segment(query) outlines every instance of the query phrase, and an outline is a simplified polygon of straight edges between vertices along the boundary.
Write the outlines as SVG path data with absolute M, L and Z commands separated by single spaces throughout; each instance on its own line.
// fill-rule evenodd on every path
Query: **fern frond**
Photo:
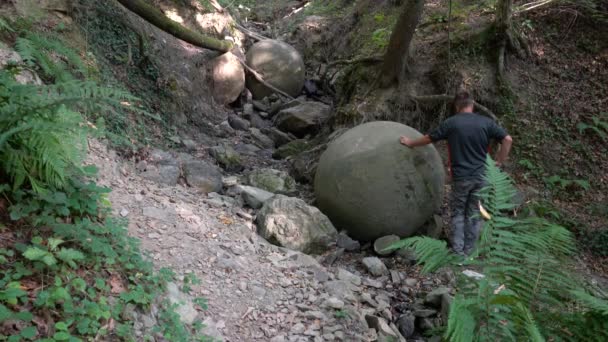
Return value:
M 436 240 L 428 237 L 414 237 L 402 240 L 388 247 L 388 249 L 394 249 L 409 248 L 413 249 L 420 264 L 423 264 L 422 272 L 427 273 L 435 271 L 440 268 L 456 262 L 459 258 L 450 252 L 445 241 Z

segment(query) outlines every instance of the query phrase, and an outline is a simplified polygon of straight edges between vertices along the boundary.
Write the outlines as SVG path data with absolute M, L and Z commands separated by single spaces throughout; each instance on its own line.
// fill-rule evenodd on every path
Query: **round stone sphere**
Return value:
M 246 55 L 246 63 L 263 76 L 264 81 L 292 96 L 297 97 L 300 93 L 304 84 L 305 78 L 305 69 L 303 59 L 297 50 L 288 44 L 277 40 L 264 40 L 254 44 L 249 50 Z M 261 99 L 272 94 L 274 91 L 259 82 L 252 74 L 247 74 L 246 85 L 253 95 L 254 99 Z
M 386 235 L 411 236 L 429 220 L 442 203 L 445 174 L 441 158 L 433 145 L 429 145 L 412 149 L 400 144 L 399 139 L 402 135 L 412 138 L 417 138 L 422 136 L 418 131 L 408 126 L 394 122 L 379 121 L 363 124 L 351 129 L 331 143 L 320 158 L 315 177 L 314 188 L 318 207 L 326 214 L 337 228 L 346 230 L 351 237 L 361 241 L 370 241 Z

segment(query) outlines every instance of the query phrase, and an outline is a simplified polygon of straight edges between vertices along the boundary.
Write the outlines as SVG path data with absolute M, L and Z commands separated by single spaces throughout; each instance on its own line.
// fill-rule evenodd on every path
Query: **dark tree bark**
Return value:
M 118 0 L 118 2 L 150 23 L 162 30 L 180 39 L 199 47 L 224 52 L 229 51 L 232 47 L 232 42 L 224 41 L 218 39 L 200 34 L 189 29 L 175 22 L 168 18 L 159 10 L 152 6 L 147 4 L 145 0 Z
M 507 45 L 514 46 L 512 34 L 511 35 L 512 27 L 512 12 L 513 0 L 499 0 L 496 5 L 496 13 L 495 26 L 498 39 L 498 51 L 497 70 L 499 79 L 504 79 L 504 62 Z
M 395 83 L 403 83 L 407 72 L 407 65 L 409 48 L 423 11 L 425 0 L 404 0 L 406 1 L 401 10 L 401 13 L 397 23 L 395 26 L 391 35 L 387 51 L 385 55 L 381 71 L 381 87 L 387 87 Z

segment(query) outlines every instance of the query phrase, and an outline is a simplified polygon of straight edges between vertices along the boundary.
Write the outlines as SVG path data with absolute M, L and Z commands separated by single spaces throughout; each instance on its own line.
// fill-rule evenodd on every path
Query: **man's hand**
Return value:
M 411 147 L 412 140 L 405 136 L 401 136 L 400 139 L 400 143 L 406 146 Z
M 424 146 L 432 143 L 432 142 L 431 138 L 427 135 L 424 136 L 416 139 L 411 139 L 405 136 L 401 136 L 399 140 L 401 144 L 402 144 L 411 148 L 422 146 Z

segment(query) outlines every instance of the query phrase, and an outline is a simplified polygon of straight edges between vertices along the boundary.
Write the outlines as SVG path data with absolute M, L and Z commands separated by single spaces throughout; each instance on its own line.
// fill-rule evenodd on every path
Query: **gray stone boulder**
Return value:
M 222 190 L 222 175 L 218 167 L 201 160 L 188 160 L 183 162 L 183 171 L 188 185 L 204 193 L 218 192 Z
M 222 104 L 228 104 L 234 102 L 239 96 L 245 88 L 245 71 L 242 65 L 236 56 L 230 52 L 228 52 L 212 60 L 213 96 L 216 101 Z
M 256 128 L 250 128 L 250 133 L 253 139 L 255 144 L 262 148 L 269 149 L 273 148 L 275 144 L 273 140 Z
M 316 170 L 314 185 L 318 207 L 327 215 L 338 228 L 346 230 L 350 236 L 361 241 L 370 241 L 386 235 L 411 236 L 430 218 L 442 203 L 445 178 L 444 166 L 436 149 L 431 145 L 414 149 L 408 148 L 399 143 L 399 137 L 405 135 L 415 139 L 422 135 L 414 129 L 399 123 L 378 121 L 360 125 L 346 132 L 331 143 L 321 157 Z
M 249 130 L 249 129 L 251 125 L 249 121 L 234 114 L 233 114 L 228 117 L 228 122 L 233 129 L 238 130 L 245 131 Z
M 385 265 L 379 258 L 375 257 L 367 257 L 362 259 L 362 262 L 364 266 L 365 266 L 369 273 L 377 277 L 388 275 L 389 275 L 389 271 L 387 267 Z
M 263 40 L 253 45 L 247 53 L 246 58 L 247 64 L 263 76 L 264 81 L 270 84 L 274 87 L 294 97 L 296 97 L 301 92 L 305 79 L 305 69 L 303 60 L 298 51 L 288 44 L 277 40 Z M 247 75 L 246 82 L 247 87 L 253 95 L 254 99 L 258 100 L 263 98 L 272 94 L 272 90 L 261 83 L 251 75 Z
M 382 256 L 386 256 L 390 255 L 396 251 L 394 250 L 386 250 L 388 247 L 401 240 L 399 236 L 393 235 L 389 235 L 376 239 L 373 246 L 374 250 L 378 255 Z
M 222 168 L 228 172 L 237 172 L 242 171 L 244 167 L 239 153 L 234 150 L 231 145 L 225 144 L 220 145 L 209 148 L 208 152 L 217 162 Z
M 274 196 L 274 193 L 269 192 L 255 187 L 247 186 L 241 185 L 243 186 L 239 186 L 239 190 L 244 202 L 252 208 L 254 209 L 258 209 L 262 207 L 264 203 Z
M 154 149 L 150 153 L 146 161 L 142 161 L 136 165 L 136 168 L 140 173 L 142 177 L 151 181 L 164 185 L 175 186 L 179 179 L 181 171 L 180 169 L 179 160 L 172 154 L 158 149 Z
M 292 133 L 299 137 L 303 137 L 308 134 L 317 132 L 325 121 L 330 117 L 331 109 L 329 106 L 319 102 L 304 102 L 295 106 L 281 110 L 274 119 L 275 126 L 283 131 Z
M 321 253 L 328 249 L 331 244 L 335 242 L 337 235 L 337 231 L 327 217 L 316 208 L 308 205 L 302 200 L 296 198 L 280 195 L 276 195 L 265 203 L 257 216 L 258 233 L 270 242 L 291 249 L 307 253 Z
M 247 184 L 273 193 L 288 194 L 296 191 L 296 181 L 286 172 L 273 169 L 264 168 L 262 169 L 257 169 L 248 174 L 246 178 Z

